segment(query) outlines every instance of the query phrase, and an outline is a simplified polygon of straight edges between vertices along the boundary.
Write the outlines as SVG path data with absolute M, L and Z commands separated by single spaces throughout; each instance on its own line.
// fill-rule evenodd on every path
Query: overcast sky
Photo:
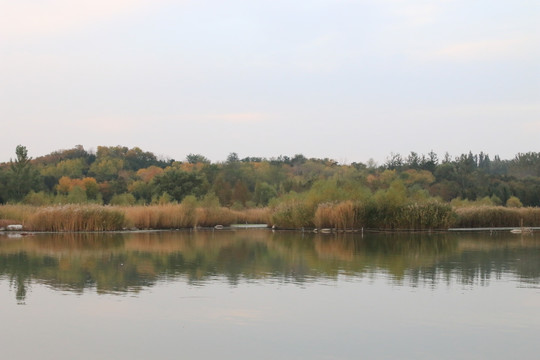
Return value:
M 441 155 L 483 151 L 510 160 L 517 152 L 540 151 L 540 0 L 192 0 L 0 0 L 0 162 L 15 156 L 15 147 L 22 143 L 33 157 L 81 144 L 89 150 L 103 144 L 136 147 L 182 161 L 188 153 L 200 153 L 215 161 L 225 160 L 228 154 L 235 151 L 241 157 L 303 154 L 308 157 L 329 157 L 344 163 L 374 161 L 381 163 L 391 154 L 427 153 L 432 150 Z

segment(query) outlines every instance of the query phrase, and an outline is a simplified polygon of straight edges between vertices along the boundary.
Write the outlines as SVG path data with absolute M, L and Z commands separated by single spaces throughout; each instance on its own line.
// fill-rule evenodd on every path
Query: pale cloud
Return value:
M 147 6 L 166 1 L 158 0 L 80 0 L 76 1 L 70 0 L 42 0 L 38 1 L 24 0 L 11 1 L 3 0 L 0 3 L 0 31 L 3 39 L 16 39 L 48 35 L 70 30 L 83 28 L 98 21 L 106 19 L 120 14 L 143 9 Z

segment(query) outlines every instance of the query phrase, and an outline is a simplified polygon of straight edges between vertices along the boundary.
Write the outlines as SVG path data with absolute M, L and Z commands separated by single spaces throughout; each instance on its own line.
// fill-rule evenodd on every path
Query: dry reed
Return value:
M 472 207 L 458 208 L 454 209 L 457 216 L 454 226 L 466 228 L 483 227 L 515 227 L 521 225 L 521 220 L 523 220 L 523 226 L 531 227 L 540 226 L 540 208 L 509 208 L 501 206 L 482 206 L 478 207 Z
M 205 208 L 197 208 L 197 225 L 203 227 L 211 227 L 217 225 L 221 225 L 228 226 L 238 222 L 238 215 L 236 211 L 231 210 L 227 208 L 217 207 L 209 207 Z
M 327 203 L 319 204 L 315 213 L 313 222 L 317 228 L 328 228 L 341 229 L 341 230 L 357 228 L 360 224 L 357 220 L 358 206 L 351 201 L 346 201 L 338 203 Z
M 6 221 L 6 225 L 13 224 L 21 224 L 24 226 L 30 218 L 36 211 L 36 207 L 28 205 L 0 205 L 0 220 Z
M 76 205 L 62 205 L 64 206 L 41 207 L 31 216 L 25 225 L 27 229 L 35 231 L 51 231 L 55 232 L 66 231 L 109 231 L 120 230 L 123 228 L 125 219 L 124 214 L 120 211 L 107 207 L 95 205 L 86 205 L 82 206 Z
M 125 207 L 117 208 L 125 213 L 127 225 L 130 227 L 134 227 L 142 229 L 170 229 L 194 227 L 196 224 L 196 212 L 194 208 L 181 204 L 166 204 L 162 205 L 141 206 Z
M 251 209 L 247 209 L 236 211 L 234 211 L 236 215 L 238 223 L 255 224 L 264 224 L 271 225 L 271 213 L 269 208 L 253 208 Z

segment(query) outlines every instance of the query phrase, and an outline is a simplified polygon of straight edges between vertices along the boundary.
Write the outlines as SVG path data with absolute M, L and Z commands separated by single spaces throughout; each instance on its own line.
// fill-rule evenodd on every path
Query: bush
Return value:
M 124 193 L 122 194 L 115 194 L 112 198 L 110 202 L 111 205 L 120 206 L 131 206 L 135 204 L 136 202 L 136 198 L 130 193 Z
M 54 196 L 44 193 L 46 192 L 41 191 L 37 193 L 33 191 L 30 192 L 30 193 L 25 196 L 22 202 L 27 205 L 38 206 L 50 205 L 54 200 Z
M 509 197 L 506 203 L 506 207 L 515 208 L 521 208 L 523 205 L 519 198 L 516 197 L 516 196 L 513 196 Z

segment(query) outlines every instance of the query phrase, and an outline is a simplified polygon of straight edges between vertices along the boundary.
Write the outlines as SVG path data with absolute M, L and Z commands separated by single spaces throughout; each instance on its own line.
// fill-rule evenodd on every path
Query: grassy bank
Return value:
M 398 230 L 445 230 L 451 227 L 473 228 L 482 227 L 519 227 L 522 219 L 524 227 L 540 226 L 540 208 L 508 208 L 500 206 L 483 206 L 459 208 L 452 208 L 449 204 L 436 201 L 418 202 L 392 206 L 387 203 L 377 203 L 373 201 L 355 201 L 327 202 L 314 205 L 296 199 L 270 207 L 253 209 L 237 210 L 217 206 L 202 207 L 192 203 L 138 206 L 62 205 L 56 206 L 0 205 L 0 228 L 12 224 L 22 224 L 27 231 L 113 231 L 127 228 L 148 229 L 177 229 L 220 225 L 227 226 L 235 223 L 266 224 L 288 229 L 313 228 L 329 228 L 339 230 L 357 229 Z

